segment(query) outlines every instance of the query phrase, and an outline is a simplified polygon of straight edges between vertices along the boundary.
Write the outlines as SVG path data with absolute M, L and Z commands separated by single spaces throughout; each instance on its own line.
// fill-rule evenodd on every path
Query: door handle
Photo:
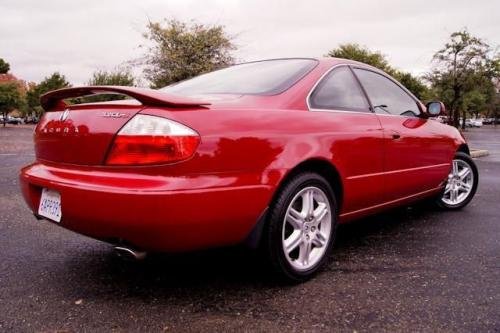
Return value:
M 401 134 L 398 132 L 393 131 L 391 135 L 392 135 L 392 139 L 395 140 L 397 140 L 401 138 Z

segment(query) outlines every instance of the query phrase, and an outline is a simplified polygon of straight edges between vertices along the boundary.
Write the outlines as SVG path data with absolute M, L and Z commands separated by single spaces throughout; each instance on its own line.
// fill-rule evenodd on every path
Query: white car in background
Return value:
M 444 124 L 448 123 L 448 117 L 446 116 L 440 116 L 436 117 L 433 119 L 439 122 Z
M 475 127 L 479 128 L 483 126 L 483 122 L 482 119 L 466 119 L 465 124 L 468 127 Z

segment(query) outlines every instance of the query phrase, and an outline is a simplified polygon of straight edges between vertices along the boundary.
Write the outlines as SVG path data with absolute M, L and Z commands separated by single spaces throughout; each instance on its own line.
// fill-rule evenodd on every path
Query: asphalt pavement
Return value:
M 48 222 L 36 221 L 21 198 L 17 176 L 20 168 L 34 159 L 32 144 L 32 126 L 12 127 L 0 128 L 0 332 L 70 332 L 149 331 L 153 332 L 296 331 L 354 332 L 397 331 L 500 332 L 500 129 L 486 128 L 469 130 L 467 134 L 474 148 L 489 149 L 490 155 L 476 160 L 480 171 L 480 184 L 475 198 L 467 208 L 457 212 L 443 212 L 423 203 L 391 211 L 340 227 L 331 265 L 311 281 L 297 285 L 285 285 L 270 278 L 258 263 L 253 253 L 237 248 L 215 250 L 183 255 L 154 255 L 142 262 L 126 262 L 116 257 L 109 245 L 72 233 Z

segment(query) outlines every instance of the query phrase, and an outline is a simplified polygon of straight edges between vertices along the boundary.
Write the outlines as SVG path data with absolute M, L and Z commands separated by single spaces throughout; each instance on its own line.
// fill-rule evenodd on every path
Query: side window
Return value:
M 415 101 L 402 89 L 395 83 L 382 75 L 372 71 L 355 68 L 354 71 L 362 84 L 369 97 L 375 112 L 381 114 L 386 114 L 399 115 L 411 117 L 415 117 L 419 115 L 420 111 Z
M 333 70 L 325 76 L 317 86 L 311 95 L 309 101 L 311 108 L 322 109 L 349 110 L 369 112 L 369 105 L 356 79 L 349 68 L 345 66 L 333 69 Z

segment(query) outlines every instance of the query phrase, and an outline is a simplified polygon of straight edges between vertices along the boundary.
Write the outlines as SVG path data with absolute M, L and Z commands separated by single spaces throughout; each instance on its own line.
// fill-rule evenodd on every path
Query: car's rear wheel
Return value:
M 452 163 L 452 168 L 448 176 L 445 188 L 442 194 L 437 198 L 437 202 L 440 207 L 451 210 L 460 209 L 467 205 L 473 198 L 476 192 L 478 184 L 478 171 L 474 162 L 470 156 L 459 151 L 455 156 Z
M 267 223 L 264 246 L 268 257 L 275 271 L 281 276 L 293 281 L 303 281 L 314 275 L 327 261 L 333 246 L 337 223 L 337 207 L 334 193 L 331 187 L 325 179 L 316 173 L 303 173 L 296 176 L 285 185 L 278 194 L 273 204 L 271 205 Z

